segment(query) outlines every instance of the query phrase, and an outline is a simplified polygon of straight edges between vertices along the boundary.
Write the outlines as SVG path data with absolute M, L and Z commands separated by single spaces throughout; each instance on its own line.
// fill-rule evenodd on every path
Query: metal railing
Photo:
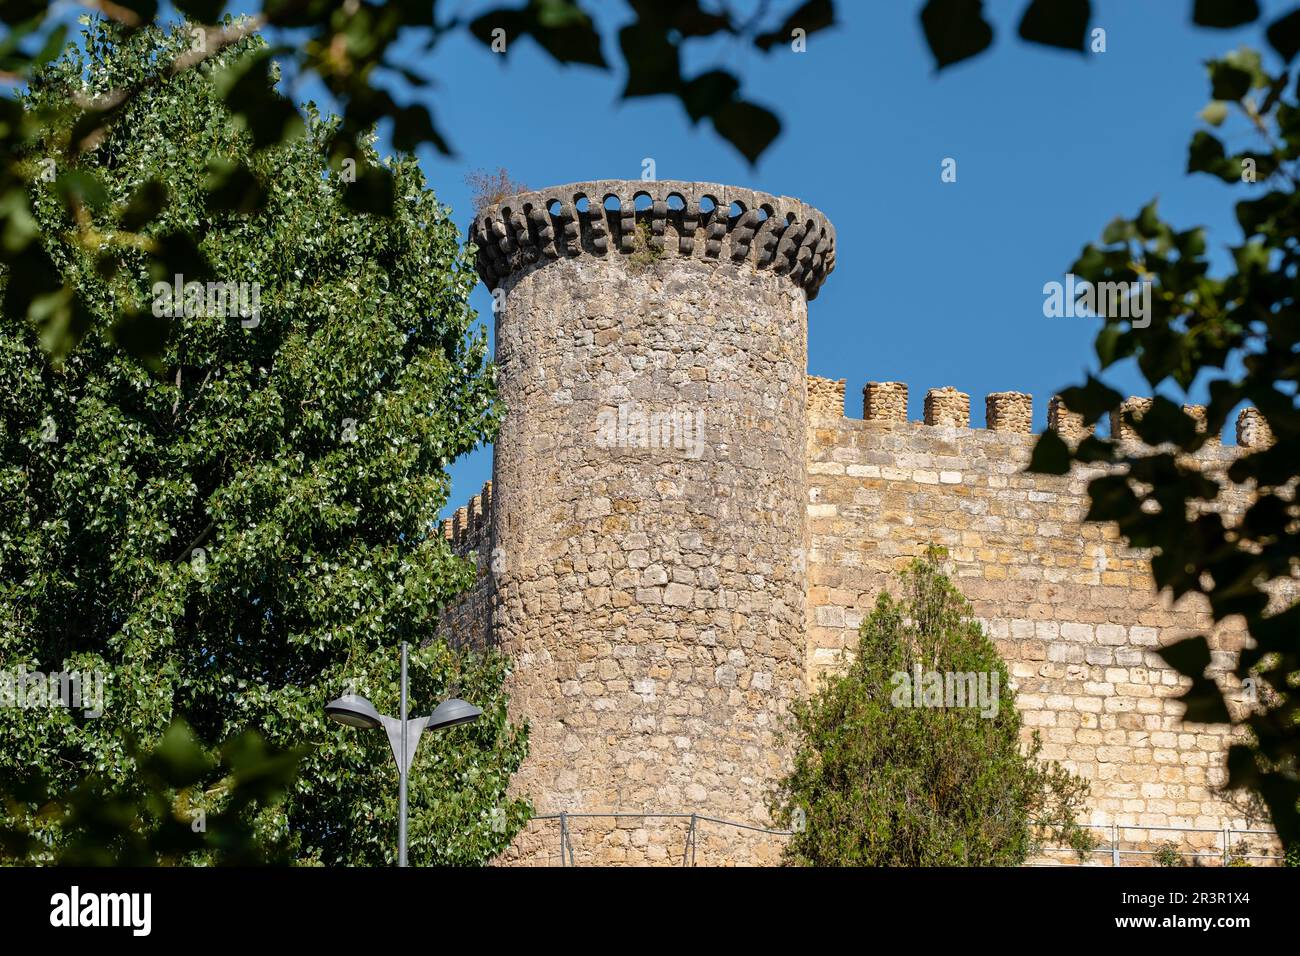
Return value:
M 1111 866 L 1122 866 L 1122 857 L 1155 857 L 1161 855 L 1162 850 L 1124 849 L 1121 833 L 1128 831 L 1154 831 L 1184 833 L 1216 833 L 1219 837 L 1217 849 L 1204 852 L 1191 847 L 1185 852 L 1179 848 L 1173 851 L 1179 858 L 1192 860 L 1195 866 L 1200 859 L 1217 860 L 1221 866 L 1229 866 L 1235 861 L 1271 861 L 1279 866 L 1286 860 L 1282 854 L 1235 853 L 1233 849 L 1233 839 L 1245 836 L 1263 836 L 1277 839 L 1273 830 L 1225 828 L 1204 828 L 1112 823 L 1108 824 L 1080 824 L 1085 828 L 1109 832 L 1110 845 L 1093 848 L 1087 854 L 1107 854 Z M 1077 856 L 1077 851 L 1070 847 L 1058 846 L 1043 846 L 1038 854 L 1061 852 Z M 1028 866 L 1044 866 L 1099 865 L 1064 861 L 1027 863 Z
M 1193 860 L 1217 860 L 1221 866 L 1229 866 L 1235 861 L 1257 861 L 1281 865 L 1285 859 L 1281 853 L 1234 853 L 1234 841 L 1247 836 L 1260 836 L 1277 839 L 1273 830 L 1225 827 L 1205 828 L 1110 823 L 1106 824 L 1081 824 L 1084 828 L 1109 832 L 1110 843 L 1084 852 L 1090 855 L 1106 854 L 1110 866 L 1121 866 L 1124 857 L 1157 857 L 1162 850 L 1125 849 L 1121 834 L 1128 831 L 1194 833 L 1216 833 L 1219 837 L 1217 850 L 1205 851 L 1190 848 L 1186 851 L 1175 850 L 1179 858 Z M 703 823 L 781 837 L 790 837 L 797 831 L 771 829 L 694 813 L 583 812 L 534 815 L 533 821 L 558 821 L 560 866 L 576 866 L 570 821 L 584 819 L 689 820 L 682 851 L 680 866 L 695 866 L 699 828 Z M 1069 847 L 1044 845 L 1038 854 L 1065 852 L 1077 860 L 1077 851 Z M 1104 864 L 1052 861 L 1048 862 L 1029 862 L 1024 865 L 1042 867 Z
M 700 824 L 711 824 L 775 836 L 789 837 L 797 831 L 771 829 L 699 814 L 691 813 L 581 812 L 575 813 L 563 812 L 556 814 L 535 815 L 530 820 L 543 821 L 560 821 L 560 866 L 575 866 L 569 821 L 576 819 L 613 819 L 634 818 L 644 820 L 689 820 L 681 861 L 681 866 L 694 866 L 696 862 L 697 835 Z

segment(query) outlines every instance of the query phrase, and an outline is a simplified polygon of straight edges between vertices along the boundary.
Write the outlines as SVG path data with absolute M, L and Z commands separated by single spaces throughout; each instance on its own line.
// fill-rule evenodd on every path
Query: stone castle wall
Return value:
M 455 554 L 472 562 L 476 572 L 475 583 L 443 612 L 439 620 L 438 635 L 453 647 L 485 648 L 492 643 L 491 629 L 492 611 L 496 594 L 496 579 L 492 571 L 491 517 L 492 503 L 492 481 L 487 481 L 478 495 L 465 506 L 457 509 L 452 518 L 443 521 L 440 530 Z
M 1215 830 L 1261 825 L 1242 804 L 1229 803 L 1214 790 L 1224 779 L 1223 756 L 1233 736 L 1227 726 L 1184 723 L 1177 697 L 1189 686 L 1154 651 L 1190 633 L 1208 633 L 1212 649 L 1211 675 L 1239 698 L 1239 684 L 1229 675 L 1246 635 L 1239 619 L 1215 627 L 1207 608 L 1192 597 L 1172 606 L 1153 592 L 1146 555 L 1124 547 L 1111 526 L 1083 522 L 1091 473 L 1079 469 L 1060 477 L 1024 473 L 1037 436 L 1030 434 L 1033 399 L 1018 392 L 989 395 L 984 428 L 970 426 L 968 397 L 952 389 L 934 389 L 927 394 L 925 422 L 906 421 L 906 385 L 874 382 L 867 384 L 862 419 L 844 417 L 843 382 L 824 381 L 815 389 L 824 399 L 811 412 L 808 440 L 808 680 L 811 686 L 841 667 L 858 642 L 858 627 L 894 574 L 933 543 L 948 549 L 950 572 L 1006 660 L 1028 734 L 1041 733 L 1044 758 L 1055 759 L 1091 782 L 1092 822 Z M 1124 837 L 1135 845 L 1168 839 L 1207 848 L 1219 845 L 1219 834 L 1129 830 Z M 1238 451 L 1211 442 L 1194 457 L 1208 471 L 1227 467 Z M 1246 446 L 1261 440 L 1249 409 L 1240 420 L 1240 441 Z M 1221 505 L 1232 511 L 1248 500 L 1240 489 L 1232 489 Z M 1052 404 L 1051 424 L 1069 432 L 1062 407 Z
M 494 291 L 498 377 L 507 412 L 495 449 L 493 482 L 443 527 L 445 536 L 480 569 L 476 586 L 443 615 L 440 631 L 456 643 L 496 644 L 512 656 L 511 710 L 531 724 L 531 754 L 514 782 L 540 813 L 697 813 L 764 827 L 766 797 L 789 763 L 776 732 L 791 703 L 844 664 L 857 642 L 857 627 L 893 574 L 932 543 L 947 546 L 954 578 L 1004 655 L 1029 732 L 1042 733 L 1044 752 L 1091 781 L 1093 822 L 1213 829 L 1259 824 L 1245 809 L 1217 795 L 1229 731 L 1181 722 L 1183 683 L 1153 651 L 1187 633 L 1211 633 L 1214 674 L 1225 682 L 1245 635 L 1236 621 L 1214 628 L 1206 611 L 1190 599 L 1172 607 L 1152 593 L 1145 557 L 1122 547 L 1109 527 L 1082 523 L 1089 473 L 1055 477 L 1024 474 L 1033 445 L 1033 398 L 1020 392 L 996 392 L 985 399 L 985 428 L 972 428 L 970 397 L 949 387 L 925 395 L 923 423 L 908 422 L 908 389 L 901 383 L 869 382 L 860 419 L 845 417 L 844 382 L 806 376 L 807 306 L 834 265 L 834 231 L 820 213 L 795 200 L 710 184 L 605 181 L 512 196 L 482 211 L 472 227 L 480 274 Z M 576 818 L 568 823 L 575 860 L 600 863 L 680 863 L 684 821 Z M 699 859 L 712 863 L 773 863 L 783 839 L 710 826 L 697 833 Z M 503 862 L 552 863 L 557 860 L 556 828 L 533 824 L 521 834 Z M 1263 418 L 1249 408 L 1238 424 L 1239 445 L 1269 442 Z M 1052 399 L 1048 421 L 1069 441 L 1084 435 L 1082 423 Z M 1212 442 L 1195 457 L 1206 469 L 1222 469 L 1237 452 Z M 1187 834 L 1181 841 L 1212 847 L 1216 834 Z M 1165 838 L 1132 830 L 1130 843 Z

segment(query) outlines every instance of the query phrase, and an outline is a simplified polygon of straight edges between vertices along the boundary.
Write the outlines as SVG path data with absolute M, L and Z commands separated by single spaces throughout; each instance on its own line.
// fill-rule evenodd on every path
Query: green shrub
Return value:
M 1168 841 L 1156 844 L 1153 857 L 1154 865 L 1162 867 L 1178 867 L 1185 866 L 1186 862 L 1180 853 L 1176 843 Z
M 857 656 L 847 670 L 793 710 L 791 731 L 795 748 L 794 765 L 770 804 L 776 823 L 796 830 L 787 849 L 787 862 L 814 865 L 1016 865 L 1038 850 L 1041 838 L 1064 843 L 1082 854 L 1094 846 L 1090 834 L 1075 822 L 1089 786 L 1055 763 L 1041 763 L 1037 732 L 1025 745 L 1005 667 L 963 598 L 939 568 L 944 552 L 933 548 L 901 574 L 902 598 L 882 594 L 861 628 Z M 916 706 L 934 702 L 934 675 L 978 675 L 987 694 L 962 707 L 957 680 L 943 682 L 941 706 Z M 920 672 L 921 692 L 911 687 Z

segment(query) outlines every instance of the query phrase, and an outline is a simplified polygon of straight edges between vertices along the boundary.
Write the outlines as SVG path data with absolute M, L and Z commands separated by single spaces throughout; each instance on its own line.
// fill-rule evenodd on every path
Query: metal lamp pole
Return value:
M 400 721 L 401 733 L 399 775 L 399 811 L 398 832 L 399 868 L 408 866 L 407 845 L 408 784 L 408 769 L 410 764 L 408 759 L 409 743 L 408 706 L 408 644 L 404 640 L 401 645 L 400 688 Z
M 445 699 L 429 716 L 408 718 L 408 675 L 409 645 L 404 640 L 401 645 L 400 688 L 400 717 L 396 718 L 380 714 L 366 698 L 356 694 L 347 694 L 327 704 L 325 710 L 328 716 L 342 724 L 363 729 L 384 728 L 399 772 L 398 866 L 408 866 L 407 839 L 408 796 L 408 775 L 422 733 L 473 721 L 481 715 L 481 709 L 458 698 Z

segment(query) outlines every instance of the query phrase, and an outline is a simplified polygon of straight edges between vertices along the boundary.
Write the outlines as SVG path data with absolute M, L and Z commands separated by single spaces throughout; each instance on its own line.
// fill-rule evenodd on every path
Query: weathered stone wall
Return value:
M 1216 627 L 1194 599 L 1170 607 L 1152 592 L 1144 556 L 1124 549 L 1106 526 L 1083 523 L 1088 473 L 1049 477 L 1024 474 L 1035 439 L 1032 397 L 1015 391 L 985 397 L 985 428 L 971 427 L 971 397 L 948 387 L 925 394 L 924 424 L 909 422 L 906 384 L 870 381 L 863 390 L 863 419 L 845 418 L 845 381 L 805 377 L 807 306 L 834 265 L 834 232 L 821 214 L 797 201 L 713 184 L 617 182 L 576 184 L 511 197 L 480 212 L 472 228 L 480 274 L 494 293 L 499 384 L 508 411 L 495 447 L 493 483 L 443 528 L 454 549 L 477 561 L 478 583 L 441 618 L 440 631 L 458 643 L 496 643 L 512 656 L 511 711 L 531 724 L 531 754 L 514 783 L 540 813 L 693 813 L 764 825 L 766 798 L 788 764 L 775 732 L 791 703 L 845 661 L 857 642 L 857 626 L 891 576 L 932 543 L 948 547 L 952 573 L 1008 662 L 1028 732 L 1041 731 L 1045 753 L 1091 781 L 1093 822 L 1214 829 L 1258 822 L 1216 792 L 1230 735 L 1225 728 L 1183 724 L 1180 680 L 1153 651 L 1191 632 L 1212 633 L 1213 671 L 1224 683 L 1245 637 L 1238 621 Z M 568 827 L 576 863 L 680 863 L 687 821 L 574 817 Z M 776 862 L 783 839 L 707 825 L 696 833 L 698 859 L 719 864 Z M 535 821 L 502 862 L 557 863 L 558 826 Z M 1218 835 L 1138 831 L 1124 834 L 1130 847 L 1168 839 L 1212 848 Z M 1071 442 L 1089 431 L 1054 398 L 1048 422 Z M 1239 445 L 1270 441 L 1263 418 L 1247 409 L 1238 424 Z M 1222 468 L 1237 452 L 1213 442 L 1195 458 L 1207 469 Z M 1149 404 L 1134 398 L 1124 407 L 1139 415 Z M 1131 424 L 1117 420 L 1115 432 L 1132 438 Z M 1237 492 L 1222 507 L 1243 505 Z
M 995 393 L 986 401 L 989 429 L 968 426 L 969 398 L 951 389 L 934 389 L 926 398 L 926 419 L 944 425 L 909 422 L 869 399 L 864 413 L 880 417 L 853 419 L 820 411 L 811 414 L 808 436 L 808 683 L 813 686 L 857 647 L 857 627 L 893 574 L 933 543 L 947 547 L 954 579 L 997 644 L 1015 683 L 1027 735 L 1038 730 L 1044 742 L 1043 753 L 1091 781 L 1094 822 L 1214 829 L 1260 824 L 1213 791 L 1224 776 L 1224 755 L 1231 736 L 1227 727 L 1185 724 L 1176 698 L 1187 685 L 1154 651 L 1189 633 L 1211 633 L 1213 674 L 1227 687 L 1245 631 L 1232 619 L 1215 629 L 1207 609 L 1190 598 L 1173 607 L 1155 596 L 1144 556 L 1123 547 L 1109 526 L 1084 523 L 1089 475 L 1080 471 L 1061 477 L 1024 474 L 1036 437 L 1028 433 L 1032 400 L 1017 393 Z M 1219 835 L 1129 831 L 1128 841 L 1173 840 L 1213 848 Z M 1212 443 L 1195 457 L 1206 469 L 1223 468 L 1238 452 Z M 1241 491 L 1228 494 L 1224 507 L 1241 507 Z M 1054 402 L 1053 421 L 1067 427 L 1063 409 Z M 906 392 L 873 383 L 872 395 Z
M 492 481 L 485 483 L 481 492 L 442 523 L 440 531 L 455 553 L 472 561 L 476 570 L 475 584 L 440 614 L 436 636 L 445 639 L 450 646 L 483 649 L 492 643 L 491 622 L 495 596 L 495 579 L 492 573 L 491 515 L 492 505 Z
M 485 211 L 474 224 L 481 274 L 499 293 L 495 355 L 507 414 L 495 448 L 492 530 L 495 575 L 493 636 L 512 657 L 511 708 L 531 724 L 531 754 L 514 782 L 539 812 L 694 812 L 761 825 L 768 791 L 786 763 L 776 738 L 779 721 L 804 689 L 803 461 L 806 436 L 806 304 L 833 263 L 833 232 L 820 214 L 793 200 L 705 184 L 601 182 L 512 197 Z M 574 826 L 574 851 L 579 862 L 672 862 L 682 838 L 677 825 L 631 819 Z M 710 862 L 775 862 L 781 840 L 712 829 L 701 833 L 699 853 Z M 510 861 L 547 863 L 555 857 L 555 843 L 530 827 L 507 855 Z M 647 190 L 646 209 L 636 211 L 636 195 Z

